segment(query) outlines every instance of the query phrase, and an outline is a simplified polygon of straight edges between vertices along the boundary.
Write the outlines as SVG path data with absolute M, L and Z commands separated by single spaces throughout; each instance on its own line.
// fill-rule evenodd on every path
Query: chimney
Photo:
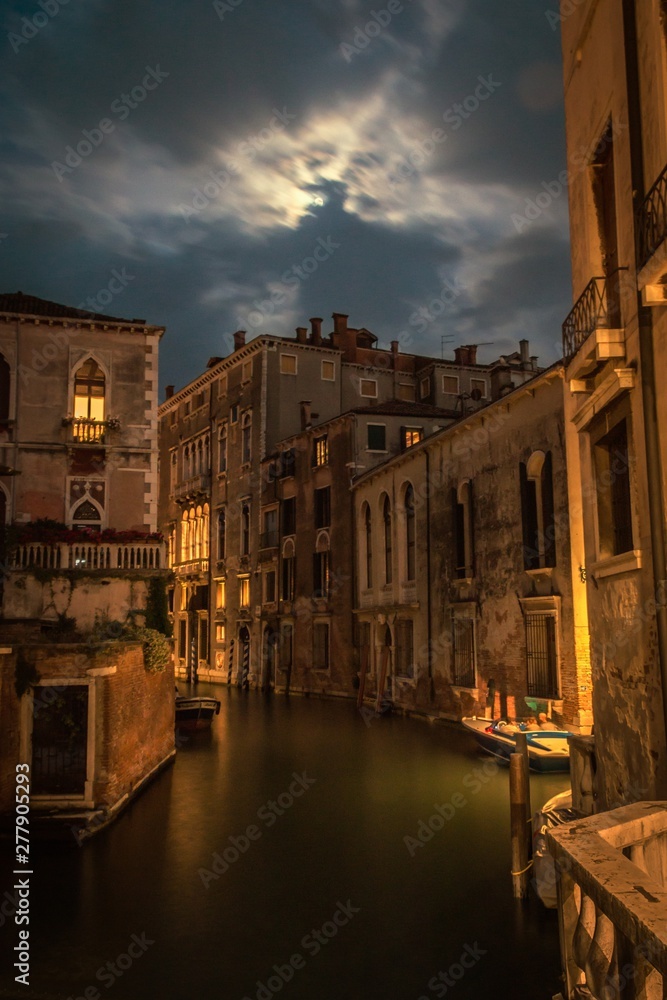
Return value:
M 477 344 L 467 345 L 468 355 L 468 365 L 475 365 L 477 357 Z
M 321 331 L 323 319 L 316 317 L 310 319 L 312 333 L 311 336 L 311 343 L 316 346 L 321 346 L 322 342 L 322 336 Z
M 334 336 L 337 338 L 345 338 L 348 327 L 348 314 L 337 313 L 333 313 L 332 317 L 334 321 Z
M 296 327 L 296 336 L 297 342 L 303 344 L 307 343 L 307 334 L 308 332 L 306 327 Z
M 234 333 L 233 337 L 234 343 L 234 351 L 238 351 L 240 349 L 245 346 L 246 338 L 246 331 L 241 330 Z
M 494 401 L 500 398 L 513 388 L 511 368 L 507 365 L 497 364 L 493 369 L 491 373 L 491 399 Z
M 466 366 L 469 362 L 469 348 L 466 346 L 462 346 L 455 348 L 454 355 L 455 353 L 455 364 L 459 366 Z
M 174 393 L 174 385 L 167 385 L 165 388 L 165 399 L 168 399 L 172 397 Z
M 530 359 L 531 367 L 533 371 L 537 371 L 538 366 L 537 364 L 538 360 L 538 356 L 531 356 Z
M 205 368 L 209 369 L 213 367 L 219 363 L 223 359 L 219 357 L 214 356 L 209 359 Z
M 393 355 L 397 355 L 399 352 L 399 342 L 395 340 L 391 341 L 391 351 Z
M 522 339 L 519 343 L 520 347 L 521 365 L 523 370 L 531 370 L 531 365 L 529 351 L 530 347 L 528 339 Z
M 311 401 L 300 401 L 301 415 L 301 430 L 304 431 L 312 425 L 311 412 Z

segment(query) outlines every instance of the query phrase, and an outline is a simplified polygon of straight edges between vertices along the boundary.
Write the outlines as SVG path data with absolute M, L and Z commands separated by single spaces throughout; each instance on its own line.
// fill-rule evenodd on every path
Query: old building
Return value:
M 386 350 L 371 331 L 349 327 L 347 315 L 334 313 L 332 332 L 323 335 L 321 318 L 312 318 L 310 331 L 300 326 L 294 338 L 262 335 L 247 343 L 243 331 L 234 334 L 234 350 L 225 358 L 212 358 L 205 372 L 175 394 L 171 388 L 160 409 L 160 527 L 169 540 L 170 563 L 177 579 L 171 597 L 176 639 L 176 665 L 179 675 L 224 682 L 259 683 L 262 673 L 262 614 L 264 581 L 259 559 L 261 536 L 273 530 L 262 523 L 262 462 L 284 440 L 302 431 L 304 412 L 314 427 L 361 406 L 382 405 L 392 400 L 433 405 L 454 415 L 483 407 L 493 393 L 532 377 L 535 363 L 526 350 L 489 365 L 477 364 L 475 346 L 457 348 L 454 360 L 438 360 L 402 353 L 396 341 Z
M 474 714 L 528 716 L 542 710 L 579 731 L 591 731 L 589 659 L 578 658 L 573 635 L 573 586 L 582 587 L 577 568 L 572 565 L 568 529 L 568 503 L 563 436 L 562 367 L 554 366 L 533 379 L 360 477 L 354 484 L 356 525 L 356 606 L 362 697 L 380 709 L 384 701 L 412 712 L 455 719 Z
M 262 684 L 277 690 L 353 697 L 358 680 L 359 662 L 354 650 L 354 542 L 352 480 L 357 474 L 404 452 L 452 421 L 452 412 L 426 404 L 393 400 L 355 409 L 313 427 L 309 412 L 303 413 L 304 431 L 279 443 L 275 452 L 264 461 L 262 469 L 262 527 L 259 556 L 262 579 Z
M 140 635 L 131 642 L 116 642 L 124 626 L 143 626 L 166 593 L 166 553 L 157 529 L 157 403 L 158 347 L 164 328 L 83 311 L 19 293 L 0 296 L 0 514 L 3 573 L 0 601 L 0 702 L 3 773 L 13 773 L 18 761 L 30 763 L 33 795 L 30 805 L 37 813 L 66 819 L 75 814 L 84 825 L 102 826 L 174 752 L 174 685 L 167 638 L 162 639 L 162 657 L 151 657 Z M 0 812 L 12 806 L 11 788 L 7 784 L 0 795 Z
M 590 621 L 596 739 L 598 807 L 635 797 L 638 788 L 648 797 L 667 795 L 665 724 L 667 665 L 667 608 L 665 602 L 665 479 L 667 436 L 667 397 L 661 382 L 667 367 L 667 313 L 665 309 L 667 194 L 667 63 L 664 4 L 651 0 L 639 4 L 606 0 L 597 4 L 583 3 L 563 21 L 563 36 L 574 306 L 564 325 L 564 353 L 566 364 L 566 419 L 570 478 L 572 534 L 588 585 L 580 608 Z

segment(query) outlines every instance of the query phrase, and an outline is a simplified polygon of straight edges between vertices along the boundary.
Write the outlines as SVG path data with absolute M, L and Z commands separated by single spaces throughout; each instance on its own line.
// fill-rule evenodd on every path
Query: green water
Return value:
M 401 1000 L 450 996 L 460 999 L 500 996 L 548 999 L 560 988 L 556 916 L 534 901 L 524 906 L 512 900 L 510 878 L 508 772 L 477 751 L 472 737 L 451 727 L 389 716 L 366 723 L 351 704 L 217 689 L 223 707 L 210 735 L 189 738 L 180 749 L 175 766 L 161 775 L 113 826 L 80 848 L 68 845 L 36 847 L 33 887 L 31 986 L 11 990 L 11 977 L 1 979 L 0 996 L 59 998 L 109 996 L 116 1000 L 210 1000 L 369 998 Z M 531 778 L 534 807 L 567 785 L 563 776 Z M 436 812 L 441 807 L 429 840 L 419 847 L 418 834 Z M 16 927 L 7 920 L 1 930 L 3 946 L 15 943 Z

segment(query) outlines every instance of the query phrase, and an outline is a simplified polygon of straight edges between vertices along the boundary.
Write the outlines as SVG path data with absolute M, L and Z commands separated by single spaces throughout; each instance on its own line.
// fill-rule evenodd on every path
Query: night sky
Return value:
M 571 307 L 566 193 L 554 184 L 565 165 L 560 39 L 554 8 L 529 0 L 377 0 L 195 0 L 40 0 L 6 0 L 2 6 L 3 71 L 0 96 L 2 292 L 22 291 L 72 305 L 167 326 L 161 352 L 161 382 L 182 385 L 201 371 L 210 355 L 228 354 L 233 330 L 288 335 L 311 316 L 341 312 L 378 335 L 382 346 L 399 337 L 403 348 L 440 356 L 443 335 L 448 356 L 456 343 L 493 342 L 479 352 L 482 361 L 513 348 L 525 336 L 544 365 L 559 357 L 560 324 Z M 526 198 L 543 206 L 526 222 Z

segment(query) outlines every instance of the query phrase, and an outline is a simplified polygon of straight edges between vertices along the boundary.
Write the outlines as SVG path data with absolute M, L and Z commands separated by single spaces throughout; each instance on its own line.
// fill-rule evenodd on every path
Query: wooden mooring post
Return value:
M 515 898 L 522 899 L 527 897 L 531 864 L 530 857 L 531 838 L 530 817 L 530 790 L 527 747 L 525 733 L 517 734 L 517 752 L 510 755 L 510 803 L 512 872 L 513 894 Z

